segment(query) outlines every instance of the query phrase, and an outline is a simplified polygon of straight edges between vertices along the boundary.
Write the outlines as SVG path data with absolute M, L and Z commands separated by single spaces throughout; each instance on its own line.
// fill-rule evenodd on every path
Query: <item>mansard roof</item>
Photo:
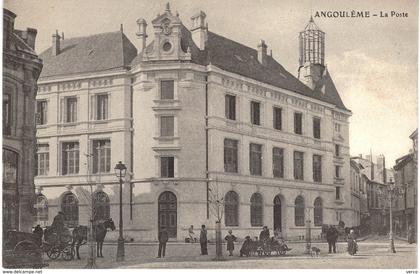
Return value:
M 192 62 L 201 65 L 211 64 L 223 70 L 243 76 L 267 84 L 294 92 L 299 94 L 335 105 L 338 109 L 347 110 L 343 103 L 328 71 L 326 70 L 319 85 L 312 90 L 290 73 L 272 57 L 268 55 L 266 65 L 262 65 L 258 60 L 258 54 L 257 50 L 212 32 L 208 31 L 208 38 L 205 50 L 199 50 L 191 38 L 191 32 L 181 23 L 181 47 L 185 53 L 190 48 Z M 102 71 L 108 71 L 135 66 L 142 62 L 142 52 L 138 55 L 135 47 L 122 32 L 114 32 L 98 34 L 90 36 L 61 40 L 61 51 L 57 56 L 53 56 L 51 47 L 38 56 L 44 61 L 44 68 L 41 74 L 41 78 Z M 146 48 L 147 53 L 153 50 L 154 40 Z
M 201 65 L 206 65 L 211 64 L 223 70 L 262 82 L 270 85 L 288 90 L 302 95 L 320 100 L 334 105 L 340 109 L 348 111 L 342 101 L 331 77 L 327 69 L 319 86 L 312 90 L 290 73 L 271 56 L 267 55 L 267 63 L 264 67 L 258 60 L 258 54 L 257 50 L 212 32 L 208 31 L 206 48 L 201 52 L 194 43 L 191 37 L 191 32 L 182 25 L 181 32 L 181 46 L 185 53 L 190 46 L 191 58 L 192 62 Z M 142 52 L 133 60 L 132 65 L 135 66 L 142 62 Z M 150 52 L 153 50 L 154 40 L 146 48 L 146 52 Z
M 80 37 L 60 40 L 60 51 L 58 55 L 53 56 L 51 47 L 38 56 L 43 59 L 44 65 L 40 78 L 44 78 L 56 76 L 60 76 L 84 73 L 104 71 L 110 71 L 128 67 L 137 54 L 137 49 L 121 31 L 104 33 L 84 37 Z

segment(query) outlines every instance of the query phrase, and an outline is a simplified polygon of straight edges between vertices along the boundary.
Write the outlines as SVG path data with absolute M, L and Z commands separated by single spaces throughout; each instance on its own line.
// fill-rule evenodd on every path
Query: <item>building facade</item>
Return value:
M 25 32 L 14 28 L 16 14 L 4 8 L 3 19 L 3 233 L 8 230 L 31 231 L 34 199 L 34 158 L 36 141 L 35 134 L 35 99 L 37 91 L 37 81 L 42 68 L 42 62 L 34 52 L 37 31 L 29 27 Z
M 48 225 L 58 210 L 65 211 L 68 225 L 87 224 L 90 194 L 94 195 L 96 219 L 111 217 L 118 220 L 118 183 L 112 169 L 119 160 L 129 167 L 123 188 L 124 236 L 134 240 L 156 240 L 160 228 L 167 227 L 171 238 L 181 240 L 187 236 L 190 224 L 198 229 L 204 223 L 211 231 L 215 226 L 216 199 L 221 200 L 223 229 L 233 229 L 238 237 L 257 236 L 263 225 L 280 229 L 286 238 L 305 237 L 305 221 L 310 220 L 315 236 L 320 235 L 321 224 L 336 224 L 342 219 L 349 227 L 353 225 L 350 188 L 349 119 L 351 113 L 344 105 L 324 64 L 325 35 L 312 20 L 300 34 L 299 80 L 288 72 L 267 52 L 267 45 L 263 40 L 253 49 L 209 31 L 204 11 L 192 16 L 192 26 L 189 30 L 167 5 L 166 10 L 152 21 L 149 31 L 145 19 L 138 19 L 137 48 L 120 32 L 63 40 L 57 32 L 53 37 L 53 46 L 42 54 L 46 68 L 41 76 L 38 103 L 48 119 L 38 126 L 38 163 L 49 154 L 49 167 L 39 166 L 36 182 L 45 213 L 38 221 Z M 113 57 L 114 62 L 101 63 L 104 55 Z M 148 41 L 148 30 L 153 39 Z
M 367 211 L 367 201 L 366 186 L 362 178 L 362 174 L 364 174 L 360 170 L 364 168 L 353 160 L 350 160 L 350 174 L 351 196 L 351 207 L 353 210 L 353 222 L 354 226 L 360 226 L 363 213 Z
M 417 130 L 410 135 L 410 137 L 413 141 L 413 150 L 411 150 L 409 154 L 403 156 L 396 160 L 394 168 L 396 174 L 395 179 L 396 186 L 402 190 L 402 195 L 395 200 L 393 215 L 393 220 L 397 229 L 396 231 L 399 235 L 406 236 L 409 227 L 413 226 L 416 232 L 417 218 L 417 210 L 416 212 L 417 204 L 417 169 L 416 154 Z
M 385 162 L 385 158 L 382 154 L 376 157 L 376 163 L 373 162 L 374 160 L 372 155 L 368 155 L 364 157 L 360 155 L 356 157 L 351 157 L 351 160 L 354 165 L 354 168 L 359 168 L 361 188 L 361 195 L 358 196 L 360 209 L 360 223 L 361 225 L 369 228 L 371 232 L 380 233 L 386 233 L 389 229 L 389 204 L 387 201 L 385 196 L 387 184 L 391 181 L 395 182 L 394 170 L 386 168 Z

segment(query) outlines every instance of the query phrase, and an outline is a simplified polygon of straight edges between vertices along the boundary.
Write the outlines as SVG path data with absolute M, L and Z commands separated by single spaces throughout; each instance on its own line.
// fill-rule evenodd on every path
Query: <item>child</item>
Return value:
M 232 230 L 229 230 L 228 233 L 229 233 L 225 238 L 225 239 L 227 242 L 227 249 L 229 252 L 229 256 L 233 256 L 234 245 L 234 241 L 236 241 L 236 237 L 232 234 Z

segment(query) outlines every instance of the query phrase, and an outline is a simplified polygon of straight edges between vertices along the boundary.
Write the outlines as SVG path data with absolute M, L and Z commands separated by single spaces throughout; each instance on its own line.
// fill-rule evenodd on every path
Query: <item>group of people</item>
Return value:
M 162 227 L 159 233 L 158 237 L 159 245 L 158 254 L 157 258 L 161 258 L 165 257 L 166 247 L 169 237 L 166 227 Z M 199 238 L 201 247 L 201 255 L 208 255 L 207 244 L 208 240 L 207 239 L 207 230 L 205 225 L 201 226 L 200 234 Z M 193 224 L 189 229 L 189 236 L 191 240 L 191 242 L 195 242 L 197 238 L 196 237 L 194 231 Z

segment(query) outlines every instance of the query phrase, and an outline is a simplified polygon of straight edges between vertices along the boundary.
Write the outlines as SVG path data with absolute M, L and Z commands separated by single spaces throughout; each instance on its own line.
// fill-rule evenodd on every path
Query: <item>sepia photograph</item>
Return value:
M 352 1 L 314 0 L 196 0 L 3 0 L 3 97 L 2 272 L 13 274 L 32 268 L 30 273 L 55 272 L 64 269 L 116 269 L 120 271 L 158 269 L 289 269 L 393 269 L 400 273 L 418 273 L 418 203 L 417 191 L 418 179 L 418 54 L 419 2 L 414 0 L 356 0 Z

